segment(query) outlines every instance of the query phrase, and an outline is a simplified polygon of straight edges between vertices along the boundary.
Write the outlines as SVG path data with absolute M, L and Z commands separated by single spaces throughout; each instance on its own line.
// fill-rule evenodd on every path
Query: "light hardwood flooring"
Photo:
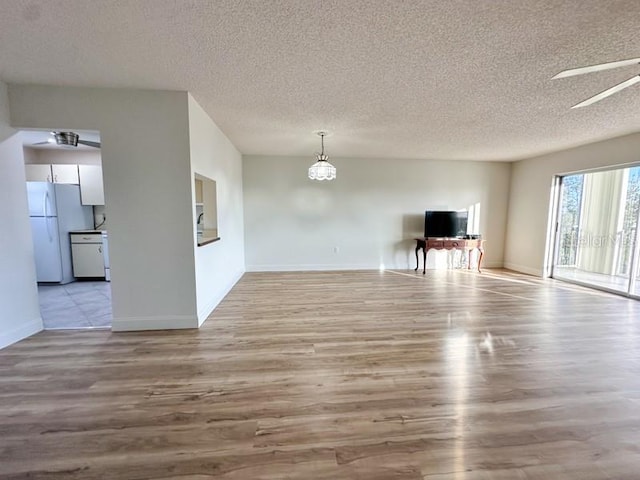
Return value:
M 441 480 L 640 479 L 640 302 L 557 282 L 490 270 L 482 274 L 457 270 L 432 272 L 373 272 L 250 273 L 244 276 L 200 330 L 117 334 L 106 331 L 45 332 L 0 351 L 0 479 L 158 479 Z

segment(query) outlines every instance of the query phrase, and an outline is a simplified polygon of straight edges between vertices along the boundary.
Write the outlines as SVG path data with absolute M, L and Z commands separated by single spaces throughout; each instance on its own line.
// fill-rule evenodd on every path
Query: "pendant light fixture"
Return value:
M 327 134 L 327 132 L 321 131 L 316 133 L 321 137 L 321 153 L 316 155 L 317 161 L 309 168 L 308 173 L 309 178 L 313 180 L 332 180 L 336 178 L 336 168 L 328 162 L 328 155 L 325 155 L 324 150 L 324 138 Z

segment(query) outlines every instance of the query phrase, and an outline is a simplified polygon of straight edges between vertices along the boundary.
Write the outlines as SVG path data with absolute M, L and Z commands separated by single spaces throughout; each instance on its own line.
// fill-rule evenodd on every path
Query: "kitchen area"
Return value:
M 110 274 L 107 221 L 100 150 L 100 139 L 97 132 L 79 131 L 74 132 L 58 131 L 49 132 L 35 131 L 22 131 L 29 207 L 41 314 L 46 329 L 110 328 L 112 321 Z

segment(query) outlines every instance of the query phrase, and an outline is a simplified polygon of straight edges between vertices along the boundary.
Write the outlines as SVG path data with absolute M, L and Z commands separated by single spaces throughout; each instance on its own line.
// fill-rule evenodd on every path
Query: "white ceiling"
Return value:
M 552 81 L 551 76 L 564 69 L 640 56 L 640 0 L 433 0 L 429 1 L 347 0 L 0 0 L 0 79 L 12 83 L 176 89 L 189 90 L 243 154 L 312 155 L 320 145 L 313 132 L 324 128 L 334 134 L 325 142 L 330 156 L 502 160 L 519 158 L 640 131 L 640 84 L 589 107 L 571 110 L 571 106 L 640 72 L 640 65 Z

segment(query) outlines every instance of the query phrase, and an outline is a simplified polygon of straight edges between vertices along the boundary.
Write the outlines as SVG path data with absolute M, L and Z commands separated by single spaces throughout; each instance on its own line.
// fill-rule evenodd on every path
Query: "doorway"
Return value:
M 37 276 L 40 312 L 46 329 L 110 328 L 112 323 L 110 272 L 104 191 L 102 176 L 101 146 L 99 133 L 90 131 L 62 132 L 52 131 L 21 131 L 24 155 L 30 218 Z
M 559 189 L 553 263 L 551 276 L 557 279 L 576 283 L 640 299 L 640 236 L 638 227 L 640 223 L 640 166 L 594 171 L 558 177 Z

